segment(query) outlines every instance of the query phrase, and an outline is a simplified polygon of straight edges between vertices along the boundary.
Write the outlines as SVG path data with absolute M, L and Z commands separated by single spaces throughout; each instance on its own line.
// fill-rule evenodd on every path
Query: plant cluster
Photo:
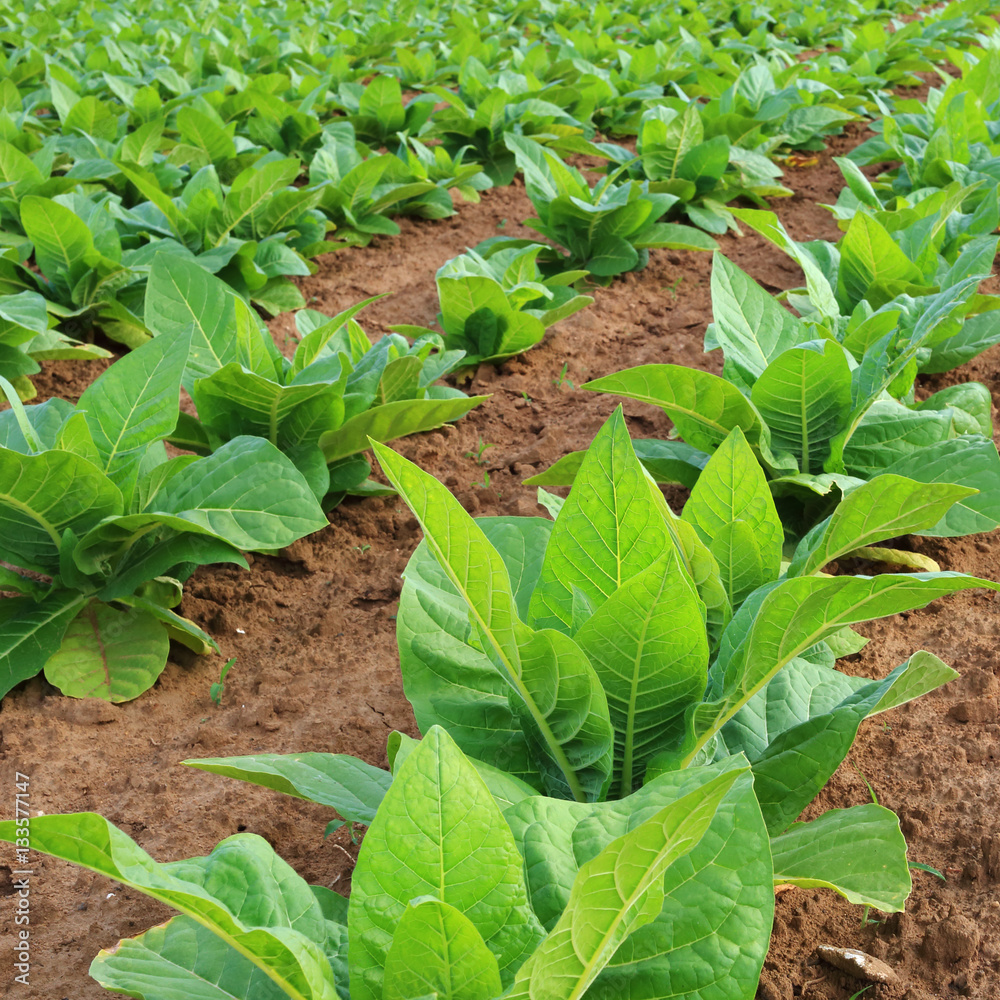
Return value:
M 129 701 L 156 683 L 173 639 L 206 654 L 216 642 L 180 612 L 184 584 L 198 567 L 276 551 L 328 524 L 324 513 L 348 495 L 400 494 L 424 533 L 406 568 L 396 625 L 402 681 L 422 738 L 390 734 L 387 771 L 345 754 L 261 754 L 184 762 L 333 808 L 330 826 L 366 827 L 348 899 L 302 879 L 262 837 L 237 833 L 202 857 L 159 863 L 101 815 L 32 816 L 30 848 L 79 864 L 172 907 L 179 915 L 96 956 L 90 972 L 103 987 L 147 1000 L 606 1000 L 753 996 L 767 951 L 778 884 L 822 888 L 887 913 L 902 911 L 912 883 L 899 818 L 875 801 L 800 819 L 846 757 L 863 721 L 946 684 L 957 672 L 922 650 L 876 681 L 837 666 L 866 643 L 854 627 L 972 588 L 1000 588 L 898 547 L 900 535 L 961 536 L 1000 525 L 1000 470 L 987 387 L 973 382 L 918 394 L 918 376 L 949 371 L 1000 341 L 999 296 L 983 291 L 998 249 L 1000 71 L 994 1 L 962 0 L 903 23 L 912 0 L 854 0 L 821 8 L 795 0 L 591 4 L 419 3 L 400 11 L 378 0 L 242 8 L 226 0 L 185 5 L 0 1 L 0 392 L 0 592 L 0 696 L 39 672 L 67 696 Z M 567 455 L 533 482 L 572 486 L 566 499 L 538 490 L 548 516 L 471 518 L 447 488 L 384 443 L 458 419 L 482 401 L 439 381 L 461 369 L 514 357 L 593 300 L 580 289 L 645 266 L 652 248 L 716 251 L 712 237 L 746 225 L 800 265 L 806 286 L 774 298 L 721 253 L 714 254 L 707 350 L 722 349 L 722 375 L 670 365 L 641 365 L 585 385 L 662 407 L 677 431 L 669 440 L 631 440 L 619 406 L 585 452 Z M 315 271 L 314 256 L 400 232 L 394 218 L 441 219 L 520 172 L 538 217 L 528 222 L 547 243 L 494 236 L 438 269 L 439 332 L 403 323 L 373 343 L 355 318 L 372 297 L 332 317 L 308 308 L 294 280 Z M 839 161 L 847 186 L 830 210 L 844 234 L 837 242 L 793 240 L 762 199 L 783 194 L 781 159 L 817 149 L 848 122 L 875 117 L 875 136 Z M 26 405 L 40 360 L 106 357 L 102 336 L 130 348 L 78 400 Z M 287 352 L 280 349 L 259 314 L 297 310 Z M 937 69 L 945 83 L 921 104 L 892 93 Z M 851 556 L 917 569 L 865 577 L 845 572 Z M 691 489 L 680 515 L 665 501 L 660 481 Z M 221 703 L 232 657 L 208 695 Z M 0 841 L 22 836 L 14 822 L 0 822 Z M 592 185 L 577 156 L 605 171 Z M 861 166 L 900 163 L 872 180 Z M 482 435 L 469 462 L 489 464 Z M 371 478 L 370 448 L 389 487 Z M 565 362 L 553 386 L 573 388 Z

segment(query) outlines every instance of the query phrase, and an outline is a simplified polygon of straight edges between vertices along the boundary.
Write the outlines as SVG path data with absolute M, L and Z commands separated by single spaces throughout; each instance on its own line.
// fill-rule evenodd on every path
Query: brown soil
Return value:
M 344 829 L 324 842 L 327 809 L 179 766 L 184 758 L 290 751 L 348 752 L 384 766 L 385 739 L 393 728 L 417 734 L 399 679 L 394 633 L 401 572 L 419 537 L 416 522 L 399 499 L 347 502 L 331 514 L 331 526 L 276 558 L 257 556 L 247 573 L 233 568 L 203 568 L 189 581 L 181 610 L 217 638 L 223 657 L 194 658 L 177 649 L 154 690 L 122 707 L 64 698 L 39 678 L 23 684 L 0 704 L 0 787 L 11 811 L 16 771 L 28 773 L 32 812 L 100 811 L 161 861 L 206 853 L 221 839 L 243 829 L 263 835 L 309 881 L 347 891 L 356 850 Z M 869 998 L 1000 997 L 1000 835 L 996 827 L 1000 738 L 997 712 L 999 604 L 977 591 L 867 627 L 873 642 L 849 666 L 858 673 L 880 678 L 917 648 L 927 648 L 958 667 L 963 677 L 942 691 L 864 725 L 853 752 L 809 813 L 868 801 L 867 779 L 881 802 L 899 812 L 913 859 L 939 868 L 948 881 L 918 871 L 907 913 L 863 927 L 861 910 L 828 893 L 795 889 L 779 896 L 773 942 L 758 997 L 847 999 L 864 985 L 816 959 L 817 944 L 859 947 L 889 963 L 905 985 L 870 989 Z M 585 447 L 617 401 L 574 388 L 590 378 L 644 362 L 669 362 L 718 370 L 720 357 L 702 354 L 702 336 L 710 318 L 708 254 L 654 252 L 648 268 L 595 291 L 595 304 L 557 327 L 542 345 L 498 369 L 482 366 L 467 388 L 492 397 L 459 424 L 399 443 L 400 451 L 448 484 L 473 514 L 538 514 L 534 492 L 520 482 L 568 451 Z M 518 222 L 533 214 L 521 185 L 485 193 L 480 205 L 463 205 L 455 219 L 437 223 L 402 220 L 402 235 L 325 257 L 302 287 L 311 305 L 330 314 L 376 292 L 392 293 L 360 317 L 373 337 L 393 323 L 432 324 L 437 309 L 433 275 L 440 263 L 492 234 L 529 234 Z M 80 868 L 35 855 L 31 883 L 31 988 L 10 988 L 9 996 L 85 1000 L 109 996 L 85 975 L 96 952 L 165 918 L 166 908 Z M 815 166 L 788 170 L 785 182 L 800 193 L 774 205 L 797 239 L 837 238 L 836 225 L 816 201 L 833 202 L 842 182 L 830 156 L 845 152 L 863 136 L 858 127 L 832 142 Z M 773 291 L 796 286 L 802 277 L 783 254 L 752 234 L 722 238 L 723 251 Z M 995 534 L 971 539 L 915 543 L 945 567 L 1000 579 L 1000 538 Z M 40 392 L 76 398 L 100 368 L 55 362 L 38 381 Z M 669 425 L 662 413 L 638 404 L 625 404 L 635 436 L 663 435 Z M 951 377 L 985 380 L 1000 401 L 999 349 Z M 11 978 L 12 906 L 0 903 L 0 979 Z M 219 708 L 210 701 L 209 688 L 229 656 L 237 656 Z M 0 868 L 0 895 L 12 895 L 9 868 Z M 488 445 L 483 466 L 467 455 L 481 441 Z M 286 316 L 271 325 L 281 341 L 291 328 Z

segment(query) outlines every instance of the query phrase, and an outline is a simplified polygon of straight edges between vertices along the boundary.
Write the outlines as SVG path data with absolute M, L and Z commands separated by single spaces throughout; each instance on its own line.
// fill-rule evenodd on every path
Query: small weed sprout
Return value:
M 561 370 L 558 376 L 552 380 L 555 387 L 561 390 L 567 384 L 571 389 L 575 389 L 575 385 L 569 378 L 567 374 L 568 368 L 568 362 L 564 362 Z
M 225 680 L 227 675 L 230 670 L 236 663 L 236 657 L 231 657 L 225 664 L 221 670 L 218 682 L 214 682 L 210 688 L 210 697 L 213 703 L 217 706 L 221 706 L 221 701 L 225 688 Z

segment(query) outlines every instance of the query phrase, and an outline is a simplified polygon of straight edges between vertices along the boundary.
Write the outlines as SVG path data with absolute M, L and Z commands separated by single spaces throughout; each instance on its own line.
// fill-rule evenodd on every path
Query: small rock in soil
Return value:
M 817 955 L 829 964 L 858 979 L 889 985 L 897 983 L 899 978 L 892 968 L 880 960 L 859 950 L 839 948 L 827 945 L 817 946 Z

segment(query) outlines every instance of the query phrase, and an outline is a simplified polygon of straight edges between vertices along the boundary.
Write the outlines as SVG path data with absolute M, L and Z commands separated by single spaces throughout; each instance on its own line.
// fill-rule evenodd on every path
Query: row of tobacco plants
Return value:
M 409 564 L 396 622 L 403 684 L 424 739 L 391 734 L 387 771 L 342 754 L 259 755 L 187 763 L 324 804 L 366 830 L 348 899 L 303 881 L 261 837 L 237 833 L 205 857 L 160 864 L 100 815 L 33 817 L 31 847 L 88 867 L 172 906 L 180 915 L 96 958 L 90 972 L 105 987 L 149 1000 L 182 996 L 376 1000 L 709 996 L 752 996 L 769 942 L 776 883 L 824 887 L 884 912 L 901 911 L 912 884 L 897 817 L 874 802 L 795 822 L 845 757 L 862 721 L 943 685 L 956 671 L 919 650 L 880 682 L 847 675 L 835 663 L 865 644 L 851 626 L 995 582 L 946 571 L 892 543 L 907 533 L 953 538 L 1000 524 L 1000 468 L 986 387 L 964 382 L 916 402 L 917 375 L 951 370 L 1000 340 L 992 315 L 1000 299 L 979 291 L 995 260 L 1000 206 L 1000 47 L 980 4 L 959 3 L 886 32 L 887 11 L 860 1 L 832 13 L 789 1 L 770 5 L 687 4 L 652 18 L 622 6 L 414 6 L 404 25 L 376 5 L 244 9 L 45 5 L 4 11 L 0 295 L 0 523 L 3 528 L 0 691 L 40 672 L 67 695 L 131 700 L 156 683 L 173 639 L 205 653 L 215 641 L 174 610 L 195 567 L 277 550 L 318 529 L 343 496 L 399 492 L 425 533 Z M 758 231 L 797 261 L 807 282 L 782 305 L 722 255 L 715 255 L 707 349 L 724 351 L 722 375 L 657 364 L 610 375 L 587 386 L 663 407 L 678 439 L 632 442 L 618 409 L 585 452 L 567 456 L 537 477 L 538 486 L 573 484 L 567 499 L 539 490 L 548 517 L 470 518 L 445 487 L 381 443 L 458 419 L 481 401 L 439 382 L 452 371 L 527 351 L 551 324 L 589 304 L 586 288 L 643 266 L 654 247 L 714 250 L 711 234 L 742 226 Z M 403 325 L 373 345 L 354 317 L 367 301 L 334 318 L 299 307 L 295 351 L 284 357 L 257 315 L 305 305 L 289 276 L 309 274 L 311 256 L 396 230 L 388 214 L 450 215 L 452 187 L 469 197 L 522 173 L 543 243 L 494 238 L 439 269 L 440 332 Z M 840 163 L 847 184 L 832 211 L 845 233 L 837 243 L 793 241 L 762 198 L 785 194 L 775 156 L 804 149 L 861 115 L 876 135 Z M 99 355 L 104 337 L 130 347 L 78 400 L 26 404 L 38 359 Z M 893 98 L 891 90 L 946 58 L 958 70 L 921 103 Z M 823 572 L 843 556 L 867 557 L 907 569 L 871 577 Z M 582 152 L 607 165 L 597 184 L 564 160 Z M 658 481 L 692 488 L 681 516 L 665 503 Z M 899 163 L 871 182 L 860 165 Z M 370 448 L 390 486 L 371 480 Z

